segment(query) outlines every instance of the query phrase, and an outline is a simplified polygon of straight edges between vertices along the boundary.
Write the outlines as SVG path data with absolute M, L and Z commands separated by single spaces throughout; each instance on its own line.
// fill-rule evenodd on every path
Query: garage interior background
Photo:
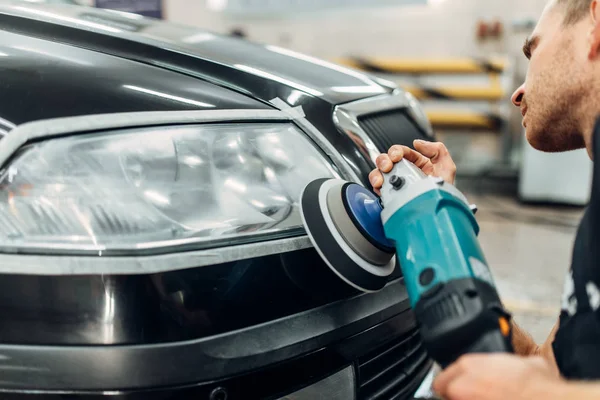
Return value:
M 506 187 L 527 200 L 552 200 L 580 205 L 587 201 L 589 176 L 584 174 L 580 180 L 571 182 L 567 190 L 556 190 L 553 180 L 565 173 L 564 164 L 574 163 L 576 168 L 590 171 L 591 165 L 583 151 L 565 155 L 550 155 L 534 152 L 524 143 L 519 111 L 510 104 L 510 95 L 525 77 L 527 65 L 521 51 L 524 39 L 531 31 L 546 2 L 542 0 L 508 0 L 500 2 L 493 0 L 381 0 L 365 2 L 348 0 L 325 1 L 271 0 L 137 0 L 80 0 L 90 5 L 98 1 L 127 8 L 128 4 L 149 9 L 158 5 L 163 19 L 221 33 L 242 30 L 250 40 L 281 47 L 319 58 L 353 66 L 352 58 L 375 62 L 376 66 L 391 71 L 378 74 L 384 78 L 396 81 L 406 88 L 438 93 L 433 96 L 418 96 L 432 117 L 438 136 L 450 149 L 458 166 L 460 178 L 465 182 L 467 177 L 495 176 L 493 187 Z M 452 66 L 464 60 L 498 62 L 504 67 L 499 74 L 479 73 L 432 73 L 430 63 L 438 61 Z M 424 74 L 394 73 L 416 61 Z M 439 99 L 440 93 L 444 97 L 449 93 L 451 99 Z
M 449 148 L 458 167 L 457 185 L 471 191 L 472 199 L 480 202 L 481 239 L 507 304 L 525 327 L 531 330 L 537 340 L 543 340 L 556 320 L 563 280 L 568 267 L 576 225 L 589 198 L 591 164 L 584 150 L 560 154 L 544 154 L 531 149 L 524 140 L 520 111 L 510 103 L 510 95 L 525 78 L 527 63 L 521 49 L 525 38 L 532 30 L 547 0 L 375 0 L 369 1 L 313 0 L 80 0 L 84 5 L 112 7 L 123 10 L 158 12 L 163 19 L 219 33 L 230 33 L 239 29 L 251 40 L 288 49 L 312 56 L 356 67 L 356 58 L 382 68 L 381 77 L 396 81 L 419 97 L 432 118 L 437 135 Z M 456 73 L 466 63 L 502 65 L 497 74 L 487 70 Z M 577 171 L 578 180 L 561 178 L 572 171 Z M 200 34 L 188 40 L 207 40 L 208 36 Z M 518 200 L 532 200 L 535 204 L 523 204 Z M 414 73 L 415 64 L 420 67 L 419 73 Z

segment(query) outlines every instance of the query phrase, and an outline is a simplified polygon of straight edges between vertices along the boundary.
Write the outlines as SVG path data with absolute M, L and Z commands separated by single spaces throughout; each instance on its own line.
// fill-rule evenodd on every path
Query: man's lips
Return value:
M 526 121 L 525 119 L 527 111 L 527 107 L 526 106 L 521 109 L 522 118 L 523 117 L 522 121 L 522 125 L 525 129 L 526 127 Z

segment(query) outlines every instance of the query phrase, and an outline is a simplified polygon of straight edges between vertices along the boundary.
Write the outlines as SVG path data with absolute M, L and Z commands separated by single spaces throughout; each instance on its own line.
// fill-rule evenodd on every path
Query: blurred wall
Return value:
M 305 13 L 269 18 L 232 17 L 208 10 L 205 0 L 165 0 L 165 17 L 172 21 L 200 27 L 217 32 L 227 32 L 234 28 L 243 28 L 251 40 L 281 46 L 326 59 L 334 59 L 341 56 L 402 57 L 480 57 L 499 55 L 507 57 L 514 65 L 514 82 L 501 106 L 511 109 L 512 144 L 513 149 L 510 155 L 513 166 L 519 162 L 521 149 L 519 138 L 522 134 L 520 123 L 520 112 L 510 105 L 508 96 L 525 77 L 527 61 L 521 52 L 522 45 L 531 28 L 515 30 L 512 23 L 525 21 L 536 22 L 548 0 L 432 0 L 429 6 L 367 7 L 360 9 L 331 11 L 319 13 Z M 464 171 L 471 167 L 476 170 L 501 162 L 506 144 L 498 132 L 481 132 L 477 134 L 457 132 L 446 134 L 438 131 L 438 135 L 447 145 Z M 476 38 L 477 24 L 481 20 L 489 21 L 498 20 L 504 24 L 504 35 L 499 39 L 480 41 Z
M 351 54 L 375 56 L 405 55 L 410 56 L 473 56 L 496 53 L 513 53 L 522 45 L 523 35 L 519 35 L 517 41 L 508 30 L 503 41 L 492 43 L 479 43 L 475 38 L 477 19 L 500 19 L 508 27 L 513 20 L 527 18 L 537 19 L 547 0 L 434 0 L 430 6 L 409 6 L 370 8 L 356 10 L 301 14 L 269 19 L 255 19 L 233 18 L 209 11 L 204 0 L 165 0 L 166 18 L 173 21 L 201 27 L 218 32 L 225 32 L 234 27 L 243 27 L 254 40 L 283 46 L 321 57 L 328 58 Z

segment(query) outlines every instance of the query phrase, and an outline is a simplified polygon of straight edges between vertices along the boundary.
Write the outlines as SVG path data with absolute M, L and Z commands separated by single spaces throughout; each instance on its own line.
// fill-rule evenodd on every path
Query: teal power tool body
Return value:
M 444 368 L 463 354 L 478 352 L 512 352 L 510 315 L 503 307 L 478 239 L 479 227 L 474 215 L 476 210 L 458 189 L 439 178 L 428 176 L 409 161 L 403 160 L 396 164 L 390 173 L 385 174 L 380 197 L 358 184 L 336 179 L 319 179 L 306 186 L 301 197 L 301 209 L 304 225 L 314 246 L 323 259 L 338 277 L 358 290 L 371 293 L 382 289 L 399 263 L 411 305 L 420 328 L 422 340 L 430 356 Z

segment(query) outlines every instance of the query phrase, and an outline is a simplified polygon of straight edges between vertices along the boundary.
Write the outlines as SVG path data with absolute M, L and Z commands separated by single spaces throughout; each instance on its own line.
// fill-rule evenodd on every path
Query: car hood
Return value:
M 195 28 L 143 17 L 134 14 L 86 7 L 50 4 L 34 4 L 18 1 L 0 2 L 0 14 L 17 16 L 59 25 L 63 25 L 157 47 L 168 50 L 179 55 L 183 54 L 214 63 L 225 69 L 243 73 L 256 78 L 293 89 L 304 95 L 314 96 L 333 104 L 342 103 L 389 92 L 392 88 L 377 79 L 354 70 L 275 46 L 253 43 L 246 40 L 217 34 Z M 245 85 L 241 79 L 236 82 L 244 91 L 257 92 L 257 85 Z M 211 73 L 203 70 L 204 78 L 211 78 Z M 222 79 L 217 73 L 212 78 Z

